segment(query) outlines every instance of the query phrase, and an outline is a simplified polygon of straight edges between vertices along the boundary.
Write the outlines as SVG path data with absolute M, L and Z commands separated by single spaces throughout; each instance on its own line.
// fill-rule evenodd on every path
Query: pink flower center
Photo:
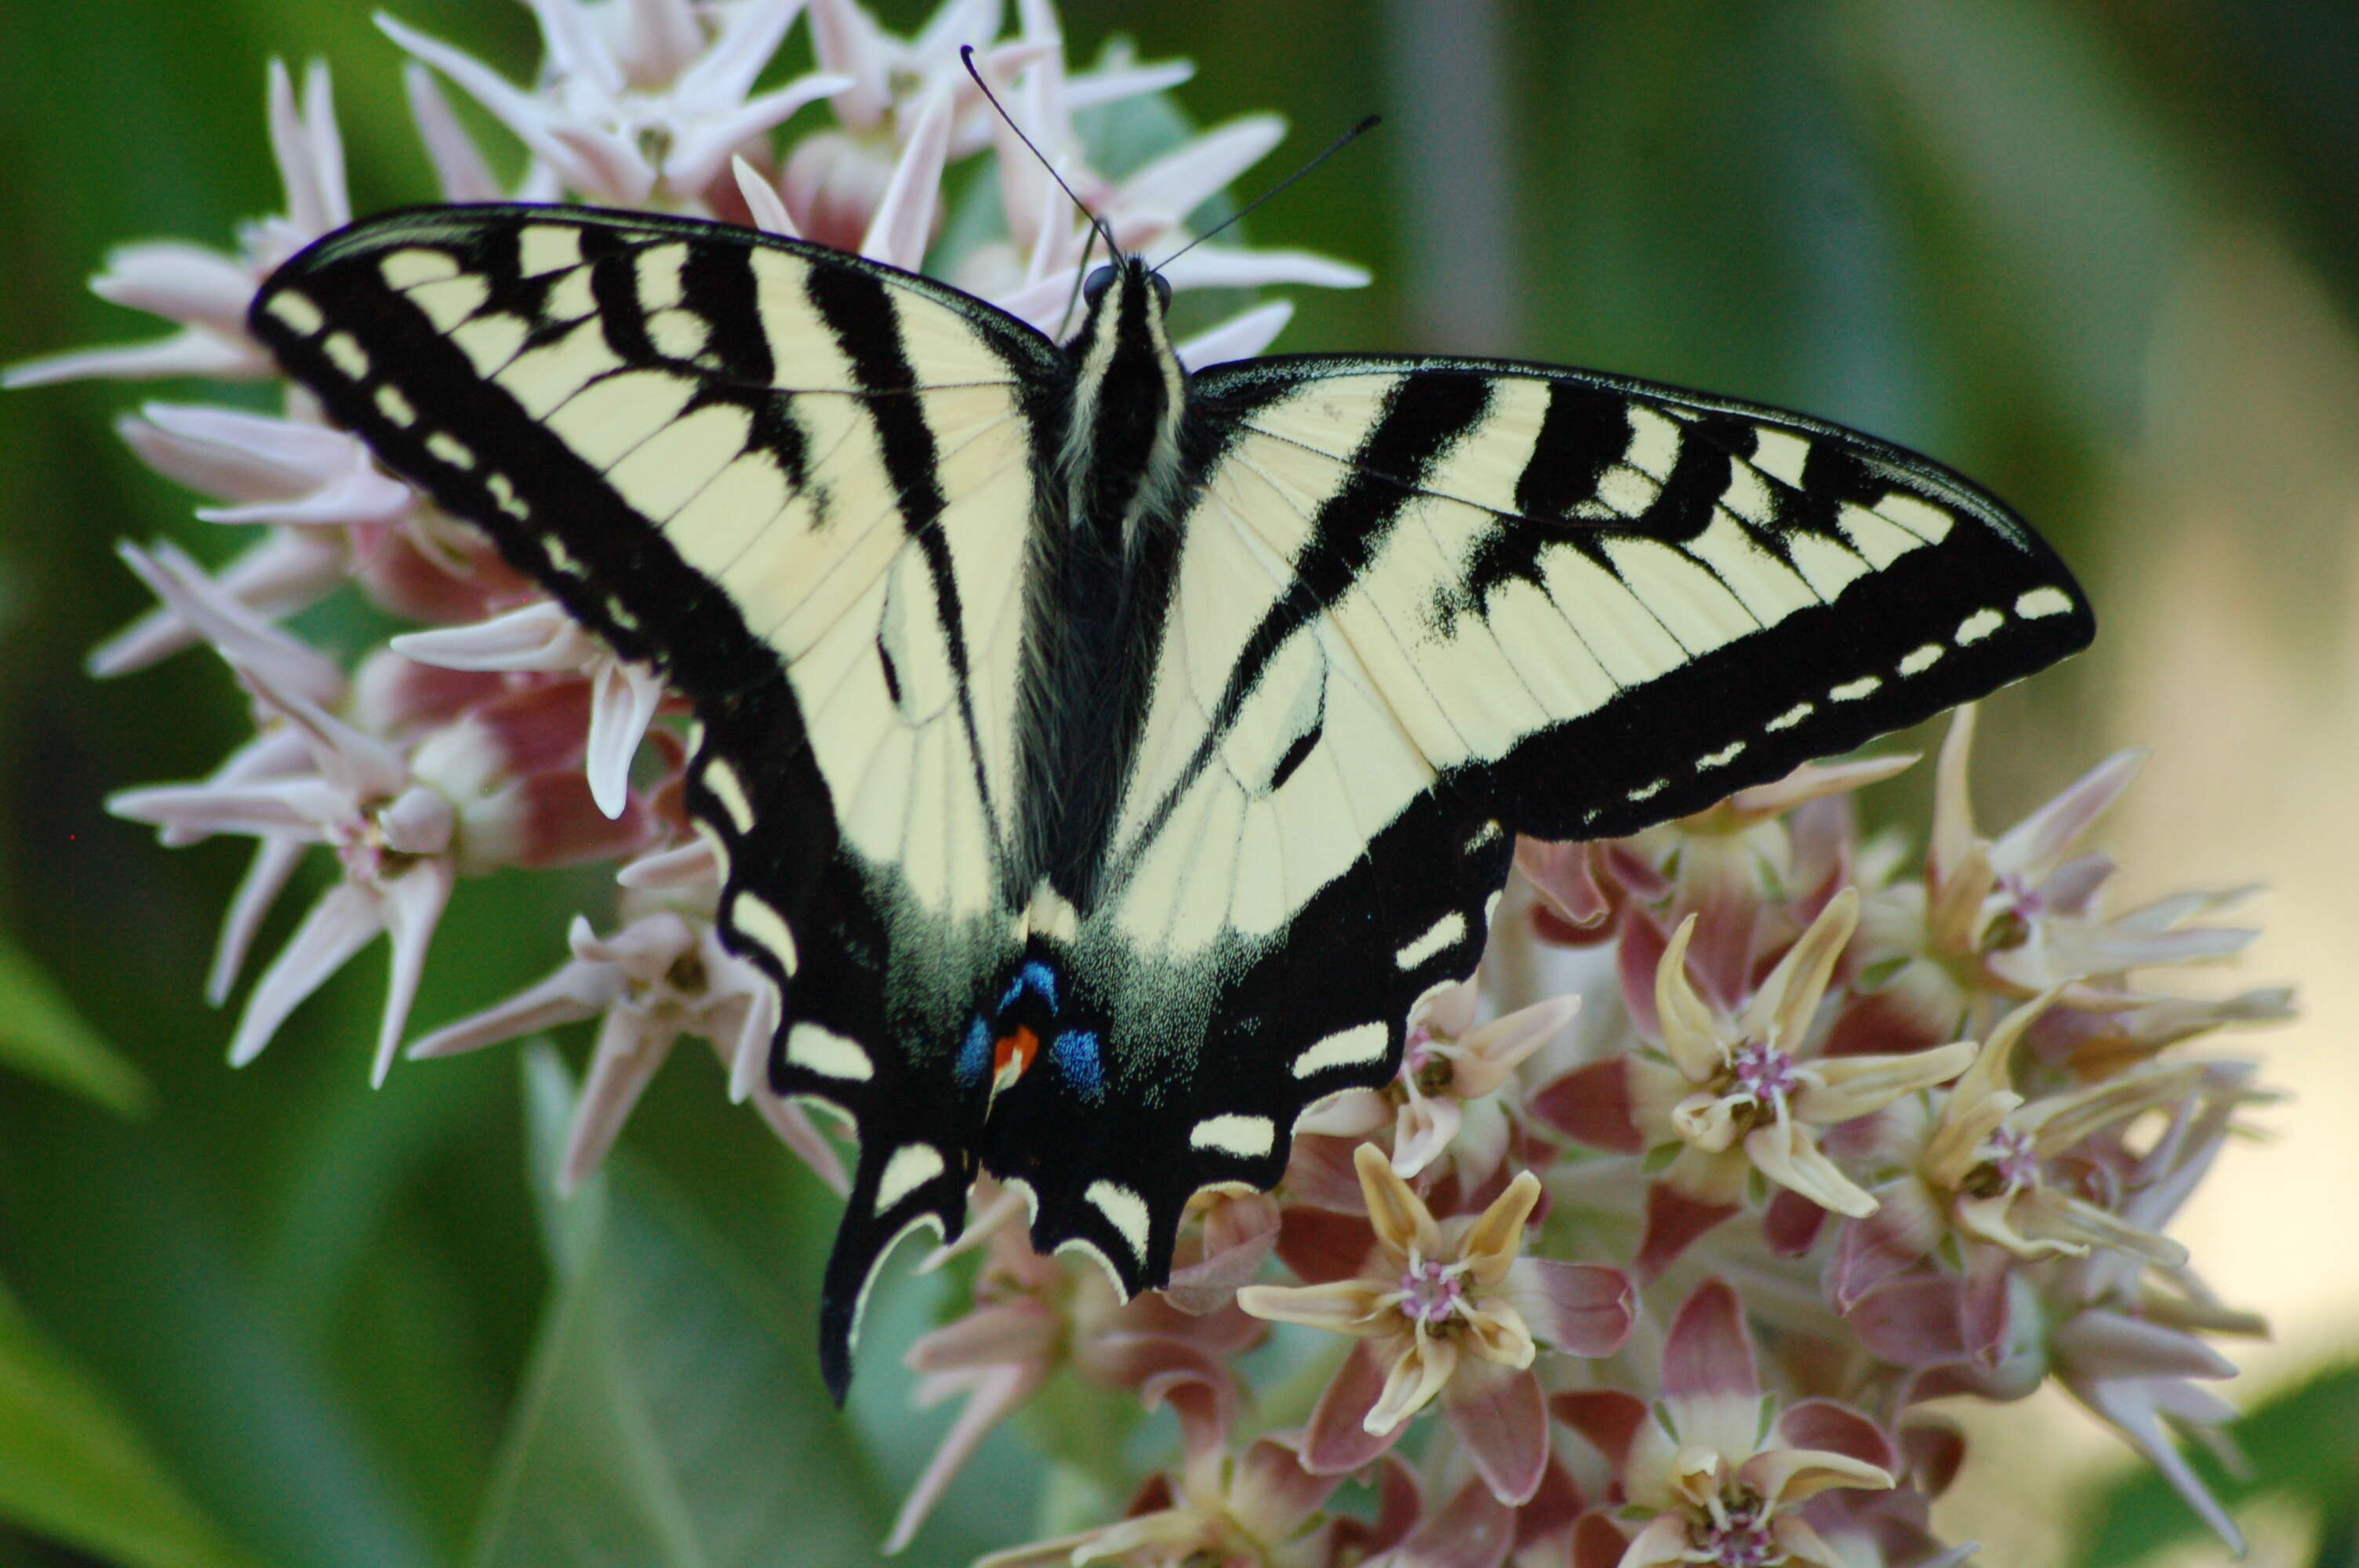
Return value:
M 2034 919 L 2046 913 L 2046 899 L 2041 891 L 2027 881 L 2019 872 L 2006 872 L 1996 878 L 1996 891 L 2002 894 L 2013 914 L 2026 920 Z
M 1398 1310 L 1415 1322 L 1431 1327 L 1455 1316 L 1464 1293 L 1456 1271 L 1449 1266 L 1430 1260 L 1417 1260 L 1401 1274 L 1398 1286 L 1402 1297 Z
M 1786 1053 L 1764 1042 L 1747 1041 L 1734 1050 L 1730 1060 L 1737 1089 L 1761 1104 L 1771 1104 L 1790 1096 L 1801 1084 L 1793 1059 Z
M 365 816 L 354 816 L 327 825 L 326 834 L 339 860 L 352 880 L 364 883 L 375 881 L 385 871 L 386 852 L 375 822 Z
M 1989 1141 L 1994 1153 L 1990 1163 L 2009 1188 L 2022 1188 L 2038 1185 L 2040 1179 L 2039 1166 L 2031 1137 L 2027 1134 L 2002 1126 L 1994 1131 Z
M 1691 1530 L 1692 1546 L 1704 1556 L 1690 1559 L 1731 1568 L 1761 1568 L 1787 1561 L 1788 1555 L 1772 1535 L 1767 1509 L 1753 1500 L 1726 1509 L 1719 1523 Z
M 1451 1056 L 1439 1047 L 1435 1034 L 1421 1022 L 1409 1031 L 1405 1045 L 1400 1084 L 1414 1095 L 1430 1097 L 1445 1091 L 1454 1079 L 1455 1068 Z

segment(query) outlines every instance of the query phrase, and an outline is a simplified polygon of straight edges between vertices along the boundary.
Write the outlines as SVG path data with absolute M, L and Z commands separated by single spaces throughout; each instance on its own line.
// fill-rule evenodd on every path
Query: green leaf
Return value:
M 0 1291 L 0 1518 L 127 1568 L 238 1568 L 254 1561 L 234 1548 L 188 1498 L 102 1389 L 46 1338 L 4 1291 Z
M 2232 1433 L 2250 1462 L 2250 1473 L 2232 1477 L 2207 1454 L 2196 1452 L 2192 1460 L 2204 1483 L 2232 1509 L 2251 1499 L 2267 1495 L 2309 1506 L 2323 1518 L 2349 1519 L 2350 1498 L 2359 1496 L 2359 1454 L 2349 1439 L 2359 1428 L 2359 1365 L 2328 1368 L 2256 1408 L 2236 1423 Z M 2073 1559 L 2098 1568 L 2142 1562 L 2170 1545 L 2204 1537 L 2203 1526 L 2155 1472 L 2140 1467 L 2102 1492 L 2092 1504 L 2082 1533 L 2083 1549 Z
M 644 1568 L 716 1568 L 791 1562 L 800 1565 L 873 1563 L 888 1513 L 867 1464 L 819 1383 L 805 1325 L 793 1321 L 751 1268 L 669 1185 L 620 1152 L 599 1180 L 551 1217 L 549 1232 L 561 1282 L 544 1316 L 526 1385 L 470 1555 L 477 1568 L 610 1564 Z M 527 1056 L 536 1150 L 555 1147 L 554 1128 L 571 1098 L 553 1054 L 538 1047 Z
M 0 1064 L 85 1097 L 123 1116 L 145 1116 L 153 1107 L 153 1092 L 136 1067 L 109 1046 L 72 1009 L 63 995 L 5 935 L 0 935 Z

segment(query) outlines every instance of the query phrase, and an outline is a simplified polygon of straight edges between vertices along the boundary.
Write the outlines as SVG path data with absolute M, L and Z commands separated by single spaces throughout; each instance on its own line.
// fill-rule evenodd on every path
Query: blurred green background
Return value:
M 1298 129 L 1246 194 L 1372 109 L 1387 126 L 1254 218 L 1251 236 L 1367 264 L 1378 281 L 1359 294 L 1303 292 L 1286 349 L 1429 348 L 1580 362 L 1796 406 L 1924 449 L 2011 496 L 2090 581 L 2105 629 L 2091 654 L 1994 702 L 1980 806 L 1998 825 L 2122 743 L 2158 752 L 2110 832 L 2130 893 L 2267 879 L 2267 937 L 2240 979 L 2299 980 L 2308 1019 L 2264 1041 L 2274 1081 L 2297 1092 L 2273 1147 L 2235 1151 L 2179 1230 L 2223 1295 L 2277 1318 L 2277 1342 L 2238 1353 L 2257 1473 L 2227 1487 L 2266 1563 L 2350 1562 L 2359 1472 L 2359 1266 L 2346 1218 L 2359 1190 L 2359 1076 L 2344 1047 L 2358 1019 L 2359 852 L 2348 805 L 2359 767 L 2359 10 L 2347 0 L 1611 0 L 1084 2 L 1063 7 L 1077 61 L 1116 32 L 1201 68 L 1178 98 L 1201 124 L 1275 107 Z M 99 807 L 110 789 L 205 773 L 247 729 L 233 684 L 201 654 L 107 685 L 84 677 L 83 651 L 147 606 L 110 545 L 164 535 L 216 561 L 243 543 L 127 457 L 108 424 L 145 398 L 209 399 L 206 386 L 85 384 L 0 395 L 0 1565 L 864 1563 L 946 1413 L 912 1418 L 893 1354 L 931 1310 L 921 1289 L 890 1292 L 848 1422 L 826 1412 L 807 1346 L 832 1201 L 724 1098 L 709 1056 L 679 1052 L 587 1198 L 548 1207 L 528 1174 L 533 1106 L 561 1103 L 563 1069 L 501 1048 L 364 1082 L 383 961 L 365 954 L 238 1074 L 222 1064 L 230 1022 L 199 996 L 216 922 L 246 857 L 243 840 L 169 852 Z M 281 201 L 263 129 L 264 59 L 330 60 L 358 211 L 431 196 L 388 41 L 343 0 L 0 0 L 0 362 L 157 331 L 83 290 L 111 244 L 165 234 L 216 244 Z M 1999 1563 L 2218 1561 L 2184 1514 L 2078 1412 L 2040 1399 L 1978 1423 L 1987 1442 L 1941 1518 Z M 455 901 L 414 1016 L 427 1027 L 513 990 L 558 961 L 564 916 L 609 903 L 591 875 L 490 878 Z M 907 1561 L 954 1563 L 1028 1532 L 1039 1481 L 1019 1442 L 996 1440 Z M 528 12 L 505 0 L 397 0 L 397 15 L 525 78 L 538 52 Z M 300 627 L 349 653 L 380 633 L 376 622 L 332 603 Z M 303 906 L 299 891 L 264 935 L 266 954 Z

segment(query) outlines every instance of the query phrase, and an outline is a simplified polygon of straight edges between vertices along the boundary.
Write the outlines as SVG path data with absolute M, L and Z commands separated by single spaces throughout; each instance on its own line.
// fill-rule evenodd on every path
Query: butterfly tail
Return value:
M 868 1294 L 885 1260 L 903 1237 L 918 1227 L 930 1227 L 943 1242 L 956 1240 L 963 1227 L 969 1189 L 974 1177 L 973 1156 L 962 1151 L 927 1143 L 864 1140 L 858 1167 L 823 1276 L 819 1348 L 823 1380 L 839 1406 L 846 1397 L 853 1368 L 853 1354 Z

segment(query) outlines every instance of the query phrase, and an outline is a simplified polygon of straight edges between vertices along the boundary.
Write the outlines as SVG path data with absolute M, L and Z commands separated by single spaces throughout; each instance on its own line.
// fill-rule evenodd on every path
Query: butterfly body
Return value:
M 2086 643 L 2093 623 L 2069 573 L 2002 505 L 1938 465 L 1859 435 L 1772 409 L 1553 367 L 1472 361 L 1294 356 L 1189 371 L 1165 332 L 1163 283 L 1135 257 L 1093 280 L 1084 321 L 1064 345 L 943 285 L 839 254 L 720 225 L 570 209 L 487 206 L 397 212 L 329 236 L 266 284 L 251 319 L 285 364 L 392 467 L 472 521 L 620 654 L 661 665 L 698 715 L 688 804 L 724 865 L 720 928 L 783 992 L 773 1086 L 833 1104 L 859 1125 L 862 1156 L 823 1290 L 822 1363 L 840 1391 L 864 1294 L 884 1253 L 913 1225 L 956 1232 L 979 1167 L 1028 1194 L 1036 1244 L 1088 1249 L 1131 1291 L 1164 1280 L 1187 1197 L 1208 1184 L 1274 1185 L 1300 1109 L 1333 1089 L 1388 1080 L 1417 1001 L 1475 968 L 1518 832 L 1561 839 L 1627 833 L 2012 680 Z

